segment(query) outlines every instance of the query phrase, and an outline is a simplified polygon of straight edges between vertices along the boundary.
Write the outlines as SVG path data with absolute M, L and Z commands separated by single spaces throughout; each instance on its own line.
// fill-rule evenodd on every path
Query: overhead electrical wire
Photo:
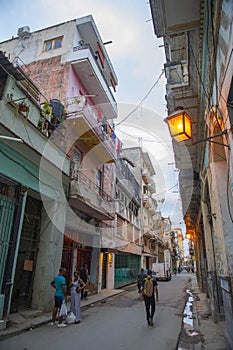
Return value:
M 178 183 L 175 184 L 175 185 L 168 189 L 164 191 L 159 193 L 155 193 L 155 196 L 159 196 L 160 195 L 168 192 L 174 188 L 178 187 Z
M 141 137 L 128 133 L 118 128 L 118 131 L 121 132 L 126 135 L 133 138 L 138 139 L 139 139 L 144 142 L 153 142 L 158 143 L 160 144 L 164 142 L 166 143 L 170 143 L 173 141 L 169 140 L 165 141 L 158 140 L 160 141 L 156 140 L 153 140 L 145 139 Z
M 136 106 L 136 107 L 123 118 L 123 120 L 116 124 L 116 126 L 120 125 L 126 121 L 131 115 L 137 111 L 137 110 L 150 94 L 155 87 L 156 86 L 163 75 L 164 74 L 164 70 L 163 69 L 158 78 L 146 94 Z

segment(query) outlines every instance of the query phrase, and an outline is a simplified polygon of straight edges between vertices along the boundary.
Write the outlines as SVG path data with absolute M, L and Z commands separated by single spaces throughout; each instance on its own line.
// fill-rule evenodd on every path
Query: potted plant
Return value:
M 18 108 L 19 112 L 24 112 L 29 113 L 30 107 L 23 102 L 22 102 L 18 104 Z
M 42 106 L 42 113 L 45 118 L 50 121 L 51 121 L 52 115 L 52 108 L 49 102 L 47 101 L 43 103 L 42 102 L 41 108 Z

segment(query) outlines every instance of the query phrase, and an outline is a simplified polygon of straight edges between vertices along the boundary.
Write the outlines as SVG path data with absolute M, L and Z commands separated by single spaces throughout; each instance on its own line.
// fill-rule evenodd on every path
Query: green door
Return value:
M 8 254 L 9 247 L 11 243 L 10 239 L 11 237 L 11 233 L 13 222 L 14 213 L 15 207 L 15 200 L 12 198 L 7 197 L 1 194 L 0 195 L 0 290 L 2 290 L 2 286 L 4 275 L 6 261 Z

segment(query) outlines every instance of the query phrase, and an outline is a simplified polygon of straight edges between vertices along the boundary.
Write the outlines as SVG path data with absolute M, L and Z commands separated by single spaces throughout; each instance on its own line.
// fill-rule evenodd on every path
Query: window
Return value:
M 102 171 L 98 170 L 96 173 L 96 181 L 97 189 L 100 195 L 104 194 L 103 193 L 103 175 Z
M 62 45 L 62 38 L 58 38 L 54 40 L 54 49 L 60 48 Z
M 53 38 L 55 39 L 48 40 L 44 42 L 44 51 L 49 51 L 53 49 L 56 49 L 62 47 L 62 45 L 63 37 L 59 37 L 57 38 Z
M 143 194 L 148 194 L 148 187 L 149 186 L 145 185 L 143 187 Z
M 52 41 L 48 41 L 50 42 L 46 42 L 45 45 L 45 51 L 48 51 L 52 49 Z

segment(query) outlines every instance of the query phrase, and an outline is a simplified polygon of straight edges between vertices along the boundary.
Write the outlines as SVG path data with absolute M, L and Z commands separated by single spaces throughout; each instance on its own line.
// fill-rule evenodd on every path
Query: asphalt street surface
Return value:
M 176 349 L 182 325 L 182 316 L 187 296 L 186 292 L 189 279 L 188 273 L 175 276 L 170 282 L 159 282 L 159 299 L 154 320 L 154 326 L 148 326 L 146 320 L 144 302 L 139 301 L 136 285 L 125 287 L 125 293 L 110 298 L 91 307 L 91 306 L 82 309 L 82 319 L 81 323 L 77 325 L 73 324 L 63 328 L 59 328 L 56 326 L 45 325 L 10 338 L 0 342 L 0 350 L 62 350 L 67 349 L 72 350 L 76 349 L 91 350 L 105 349 L 112 350 L 139 350 L 143 349 L 172 350 Z

